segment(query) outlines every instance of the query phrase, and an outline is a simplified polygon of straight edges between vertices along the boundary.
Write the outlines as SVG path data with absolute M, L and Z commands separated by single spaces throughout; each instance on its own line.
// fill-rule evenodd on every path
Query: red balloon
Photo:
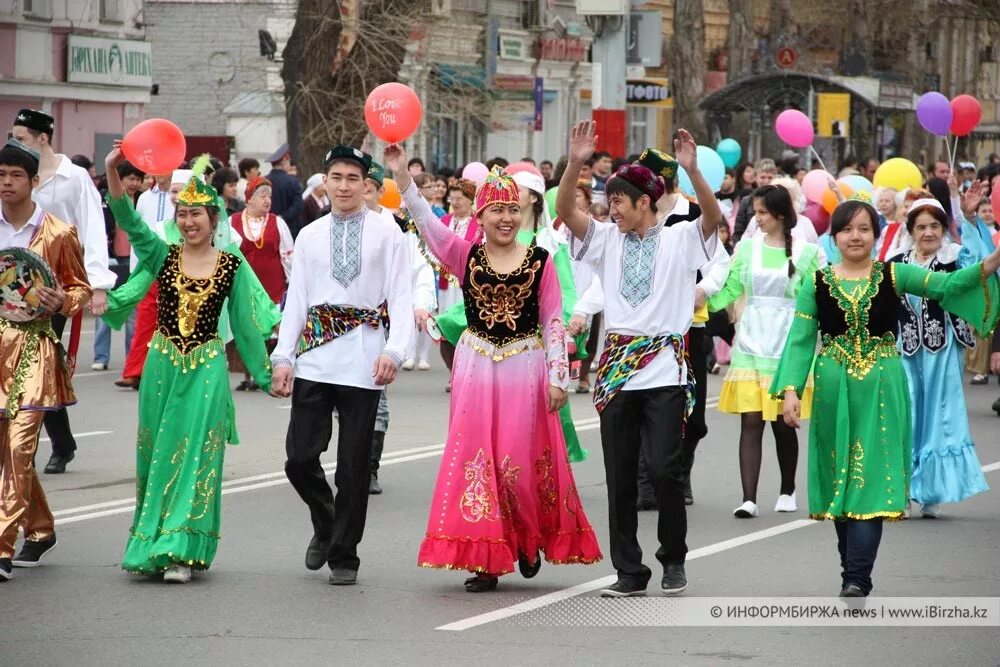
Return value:
M 817 235 L 823 235 L 829 228 L 830 216 L 820 203 L 810 202 L 803 211 L 803 215 L 812 221 Z
M 175 124 L 168 120 L 160 118 L 153 118 L 141 122 L 132 128 L 125 136 L 122 143 L 122 150 L 127 160 L 132 164 L 146 173 L 158 175 L 171 174 L 184 160 L 186 153 L 186 141 L 183 133 Z
M 415 92 L 406 85 L 395 81 L 377 86 L 369 95 L 365 104 L 365 118 L 369 129 L 380 139 L 389 143 L 398 143 L 410 137 L 419 126 L 422 118 L 422 106 Z
M 981 105 L 977 99 L 970 95 L 964 94 L 956 97 L 950 103 L 953 114 L 953 118 L 950 130 L 955 136 L 966 136 L 978 125 L 981 119 L 982 113 Z

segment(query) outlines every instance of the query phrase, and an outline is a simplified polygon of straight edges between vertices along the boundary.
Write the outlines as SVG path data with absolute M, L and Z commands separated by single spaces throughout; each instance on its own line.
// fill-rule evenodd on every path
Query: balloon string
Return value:
M 809 147 L 810 150 L 816 158 L 820 165 L 823 170 L 829 172 L 819 154 L 811 144 Z
M 957 156 L 957 150 L 959 139 L 956 135 L 952 148 L 951 159 L 951 169 L 953 173 L 954 171 L 956 158 Z

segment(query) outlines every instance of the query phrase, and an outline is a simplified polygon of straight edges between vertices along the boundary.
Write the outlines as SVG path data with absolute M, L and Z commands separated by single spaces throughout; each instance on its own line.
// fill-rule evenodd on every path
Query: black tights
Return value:
M 739 458 L 744 501 L 756 502 L 758 484 L 762 459 L 762 445 L 765 423 L 761 412 L 741 413 L 741 428 Z M 776 443 L 777 456 L 781 479 L 780 494 L 789 495 L 795 491 L 795 478 L 798 454 L 798 443 L 796 431 L 787 425 L 780 416 L 771 424 Z

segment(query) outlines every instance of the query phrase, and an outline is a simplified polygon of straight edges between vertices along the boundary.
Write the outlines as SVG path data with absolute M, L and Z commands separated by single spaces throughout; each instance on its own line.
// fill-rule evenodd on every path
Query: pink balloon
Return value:
M 482 185 L 486 180 L 489 171 L 485 164 L 478 162 L 472 162 L 465 166 L 462 173 L 462 178 L 468 180 L 472 181 L 478 185 L 476 186 Z
M 810 146 L 813 141 L 814 133 L 812 123 L 806 115 L 799 111 L 792 109 L 788 109 L 781 112 L 777 117 L 775 123 L 776 134 L 787 144 L 797 148 L 804 148 Z
M 828 191 L 831 175 L 823 169 L 816 169 L 808 172 L 804 178 L 802 184 L 803 191 L 808 201 L 821 204 L 823 201 L 824 193 Z

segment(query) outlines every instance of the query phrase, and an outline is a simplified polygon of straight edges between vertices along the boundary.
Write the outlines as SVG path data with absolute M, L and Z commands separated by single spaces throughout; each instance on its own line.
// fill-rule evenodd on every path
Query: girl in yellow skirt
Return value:
M 781 479 L 780 493 L 775 508 L 776 513 L 797 511 L 795 496 L 795 476 L 798 454 L 797 433 L 782 420 L 782 401 L 773 399 L 768 392 L 794 316 L 796 297 L 804 279 L 826 263 L 818 246 L 793 237 L 791 231 L 798 220 L 789 192 L 781 186 L 768 185 L 753 192 L 753 208 L 759 227 L 758 232 L 738 245 L 723 289 L 707 301 L 710 311 L 721 310 L 745 294 L 748 299 L 733 343 L 731 362 L 721 391 L 718 408 L 722 412 L 742 415 L 739 457 L 744 502 L 733 511 L 736 518 L 750 518 L 758 515 L 757 491 L 762 455 L 762 440 L 766 422 L 770 422 L 774 433 Z M 803 418 L 809 415 L 812 389 L 810 380 L 802 398 Z

